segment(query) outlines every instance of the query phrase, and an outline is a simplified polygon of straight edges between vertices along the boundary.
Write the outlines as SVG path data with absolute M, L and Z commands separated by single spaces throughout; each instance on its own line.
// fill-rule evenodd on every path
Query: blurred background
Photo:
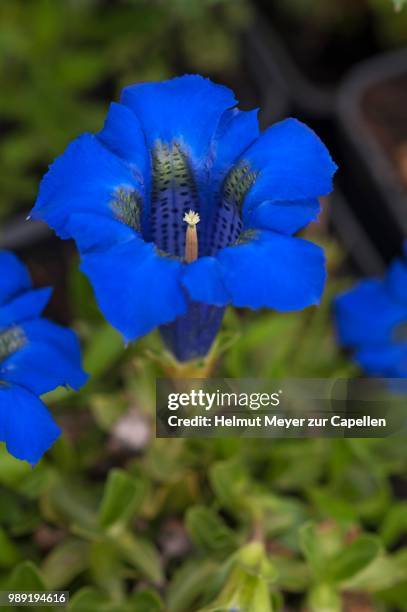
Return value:
M 120 336 L 102 320 L 87 282 L 77 270 L 75 247 L 54 238 L 44 225 L 25 221 L 47 166 L 80 132 L 100 130 L 109 104 L 126 84 L 197 72 L 233 88 L 244 109 L 259 107 L 262 127 L 288 116 L 298 116 L 317 131 L 340 167 L 335 192 L 324 204 L 324 215 L 307 233 L 326 247 L 331 275 L 323 306 L 298 314 L 228 312 L 221 341 L 224 353 L 217 370 L 218 376 L 343 376 L 360 374 L 336 345 L 330 314 L 331 297 L 358 276 L 380 274 L 393 256 L 400 254 L 407 232 L 407 8 L 386 0 L 19 0 L 0 1 L 0 247 L 16 250 L 29 265 L 36 283 L 57 288 L 47 314 L 55 320 L 75 326 L 84 343 L 86 368 L 94 377 L 78 397 L 59 390 L 48 397 L 66 433 L 49 456 L 34 471 L 0 452 L 0 586 L 31 590 L 41 587 L 71 589 L 72 610 L 87 612 L 227 610 L 228 591 L 238 610 L 265 612 L 270 609 L 360 612 L 407 609 L 406 498 L 406 456 L 404 440 L 279 440 L 272 443 L 237 440 L 199 441 L 154 441 L 154 380 L 162 371 L 155 358 L 161 348 L 154 334 L 124 352 Z M 238 590 L 255 578 L 259 604 Z M 246 550 L 261 538 L 264 551 Z M 337 568 L 324 575 L 327 558 Z

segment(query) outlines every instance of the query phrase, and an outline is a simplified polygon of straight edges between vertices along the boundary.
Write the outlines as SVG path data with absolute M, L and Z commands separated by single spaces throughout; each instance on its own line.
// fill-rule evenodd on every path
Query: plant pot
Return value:
M 328 215 L 331 227 L 334 234 L 339 240 L 347 255 L 347 267 L 358 274 L 364 276 L 381 276 L 385 271 L 386 266 L 384 260 L 371 240 L 369 236 L 355 215 L 349 203 L 339 188 L 336 188 L 330 199 Z
M 339 140 L 338 144 L 343 178 L 342 185 L 347 198 L 371 239 L 387 261 L 399 253 L 401 241 L 407 236 L 407 96 L 407 49 L 383 55 L 360 64 L 351 71 L 341 86 L 337 100 L 337 111 L 339 130 Z
M 333 116 L 335 97 L 338 85 L 344 76 L 353 65 L 389 48 L 401 46 L 403 42 L 403 35 L 400 26 L 396 32 L 394 24 L 406 23 L 406 17 L 403 13 L 396 15 L 389 0 L 387 5 L 381 6 L 367 0 L 361 1 L 338 0 L 334 3 L 310 1 L 308 10 L 304 10 L 305 2 L 297 3 L 292 0 L 256 0 L 260 15 L 257 26 L 261 32 L 269 53 L 274 59 L 274 69 L 278 78 L 285 82 L 288 93 L 299 112 L 308 117 L 328 118 Z

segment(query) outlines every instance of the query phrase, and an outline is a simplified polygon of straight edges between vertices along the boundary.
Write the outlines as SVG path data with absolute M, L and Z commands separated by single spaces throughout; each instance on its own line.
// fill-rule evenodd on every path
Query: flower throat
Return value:
M 170 255 L 184 258 L 186 237 L 184 217 L 192 210 L 199 215 L 200 206 L 196 184 L 186 155 L 178 143 L 174 142 L 170 145 L 159 142 L 152 150 L 153 183 L 151 201 L 150 221 L 151 237 L 159 249 Z

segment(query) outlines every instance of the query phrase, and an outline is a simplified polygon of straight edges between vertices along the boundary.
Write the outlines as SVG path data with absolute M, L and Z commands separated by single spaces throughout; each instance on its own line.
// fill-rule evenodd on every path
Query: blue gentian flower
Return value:
M 60 434 L 60 430 L 46 407 L 38 397 L 60 385 L 70 385 L 76 390 L 83 385 L 87 377 L 81 368 L 79 344 L 74 333 L 41 317 L 42 312 L 50 297 L 51 292 L 49 288 L 33 289 L 27 269 L 13 254 L 0 250 L 0 441 L 5 443 L 9 452 L 17 458 L 35 465 Z
M 189 75 L 164 82 L 133 85 L 123 89 L 120 104 L 112 103 L 103 129 L 97 135 L 85 134 L 70 144 L 64 154 L 56 160 L 43 180 L 32 216 L 44 220 L 63 238 L 74 238 L 81 254 L 82 268 L 93 285 L 99 305 L 108 320 L 130 341 L 159 326 L 165 341 L 180 361 L 206 355 L 219 328 L 226 304 L 257 309 L 263 307 L 284 311 L 301 309 L 319 301 L 325 280 L 324 256 L 320 247 L 292 235 L 318 217 L 318 197 L 331 191 L 333 174 L 336 168 L 323 144 L 310 129 L 295 119 L 288 119 L 259 134 L 257 111 L 239 111 L 232 91 L 200 76 Z
M 339 340 L 344 346 L 349 348 L 353 351 L 355 360 L 369 375 L 393 378 L 407 377 L 407 243 L 406 241 L 404 257 L 393 262 L 384 278 L 380 279 L 365 279 L 358 283 L 354 288 L 337 298 L 335 308 Z

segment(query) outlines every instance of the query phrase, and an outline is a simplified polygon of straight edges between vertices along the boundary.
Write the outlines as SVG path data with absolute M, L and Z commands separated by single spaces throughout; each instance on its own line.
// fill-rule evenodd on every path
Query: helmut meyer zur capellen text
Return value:
M 192 417 L 183 417 L 173 414 L 168 417 L 168 425 L 171 427 L 200 428 L 204 427 L 213 428 L 262 428 L 266 427 L 284 429 L 324 428 L 333 427 L 350 429 L 372 427 L 387 427 L 387 422 L 385 418 L 376 418 L 366 415 L 357 418 L 338 415 L 333 415 L 329 417 L 315 417 L 287 418 L 275 415 L 259 415 L 248 417 L 217 415 L 212 416 L 202 415 L 196 415 Z
M 257 428 L 267 428 L 291 430 L 295 429 L 318 428 L 338 428 L 353 429 L 370 427 L 383 428 L 387 426 L 386 418 L 376 418 L 369 415 L 354 416 L 337 414 L 327 415 L 312 415 L 295 417 L 278 414 L 262 414 L 243 416 L 239 414 L 233 414 L 233 410 L 237 410 L 247 408 L 254 411 L 264 408 L 275 408 L 280 406 L 283 392 L 279 390 L 273 393 L 248 393 L 222 392 L 218 390 L 214 392 L 206 392 L 201 389 L 182 393 L 168 393 L 168 409 L 173 412 L 192 406 L 203 409 L 203 414 L 196 414 L 192 416 L 183 416 L 179 413 L 168 415 L 168 423 L 169 427 L 198 428 L 240 428 L 244 429 Z M 229 414 L 216 413 L 217 409 L 230 408 Z

